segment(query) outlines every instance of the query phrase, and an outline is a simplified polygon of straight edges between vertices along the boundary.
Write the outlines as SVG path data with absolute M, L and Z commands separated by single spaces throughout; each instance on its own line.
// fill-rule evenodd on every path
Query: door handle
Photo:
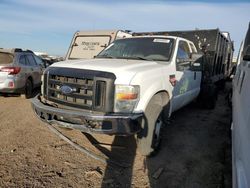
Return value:
M 194 74 L 194 80 L 196 80 L 196 76 L 197 76 L 195 71 Z

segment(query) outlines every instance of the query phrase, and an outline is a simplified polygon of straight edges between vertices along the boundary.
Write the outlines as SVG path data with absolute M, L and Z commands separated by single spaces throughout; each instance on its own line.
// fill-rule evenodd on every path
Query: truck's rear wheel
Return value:
M 161 95 L 155 95 L 150 101 L 145 111 L 145 117 L 142 124 L 142 130 L 137 136 L 137 145 L 139 150 L 142 155 L 147 156 L 154 154 L 158 151 L 160 146 L 161 140 L 161 132 L 163 125 L 162 117 L 163 118 L 162 112 L 164 103 L 162 101 Z

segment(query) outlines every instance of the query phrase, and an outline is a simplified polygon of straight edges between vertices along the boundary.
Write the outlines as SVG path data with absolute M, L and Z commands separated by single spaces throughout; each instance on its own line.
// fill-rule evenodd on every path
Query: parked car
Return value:
M 25 94 L 26 98 L 30 98 L 32 95 L 33 89 L 41 85 L 41 76 L 44 68 L 42 63 L 36 55 L 32 51 L 28 50 L 24 50 L 15 48 L 16 49 L 0 49 L 0 93 L 4 93 L 6 94 L 10 93 Z
M 236 73 L 233 80 L 233 96 L 232 103 L 233 111 L 232 134 L 232 150 L 233 158 L 232 156 L 233 172 L 233 188 L 250 188 L 250 127 L 250 97 L 249 99 L 250 93 L 250 61 L 250 23 L 249 28 L 244 42 L 241 46 L 241 48 L 239 52 L 237 68 Z
M 56 63 L 47 68 L 44 74 L 43 79 L 42 94 L 32 100 L 32 105 L 37 116 L 42 120 L 48 123 L 53 123 L 65 127 L 79 130 L 83 132 L 92 133 L 99 133 L 122 136 L 136 135 L 138 147 L 141 153 L 147 156 L 155 152 L 159 148 L 161 137 L 161 130 L 164 120 L 170 116 L 173 112 L 181 108 L 192 101 L 200 95 L 203 100 L 208 104 L 209 108 L 213 108 L 216 96 L 216 84 L 225 78 L 226 65 L 230 63 L 230 59 L 232 52 L 232 42 L 227 38 L 217 29 L 213 30 L 197 31 L 189 31 L 186 35 L 192 38 L 198 37 L 194 41 L 178 36 L 178 32 L 173 36 L 168 34 L 164 35 L 160 33 L 148 34 L 144 33 L 128 38 L 116 40 L 101 52 L 97 55 L 95 59 L 67 61 Z M 203 48 L 199 48 L 203 43 L 204 47 L 207 41 L 211 45 L 206 48 L 207 52 Z M 197 52 L 203 52 L 203 54 L 197 54 Z

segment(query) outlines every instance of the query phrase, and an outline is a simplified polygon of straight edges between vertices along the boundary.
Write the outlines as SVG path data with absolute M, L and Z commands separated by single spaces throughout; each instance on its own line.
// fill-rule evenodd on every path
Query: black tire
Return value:
M 161 97 L 162 96 L 157 94 L 153 96 L 145 110 L 145 116 L 142 123 L 142 130 L 137 136 L 137 146 L 141 154 L 145 156 L 155 155 L 159 149 L 161 142 L 161 132 L 163 125 L 162 117 L 163 117 L 162 113 L 163 109 L 163 102 Z
M 31 80 L 28 79 L 26 82 L 25 89 L 25 95 L 26 99 L 28 99 L 32 97 L 33 91 L 33 85 L 31 81 Z

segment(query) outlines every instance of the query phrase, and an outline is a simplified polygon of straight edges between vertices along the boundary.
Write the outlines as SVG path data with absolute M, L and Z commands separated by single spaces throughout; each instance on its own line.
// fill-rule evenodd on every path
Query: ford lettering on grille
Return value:
M 69 87 L 71 86 L 64 85 L 60 87 L 60 91 L 64 94 L 70 94 L 74 92 L 75 92 L 76 89 L 74 88 Z

